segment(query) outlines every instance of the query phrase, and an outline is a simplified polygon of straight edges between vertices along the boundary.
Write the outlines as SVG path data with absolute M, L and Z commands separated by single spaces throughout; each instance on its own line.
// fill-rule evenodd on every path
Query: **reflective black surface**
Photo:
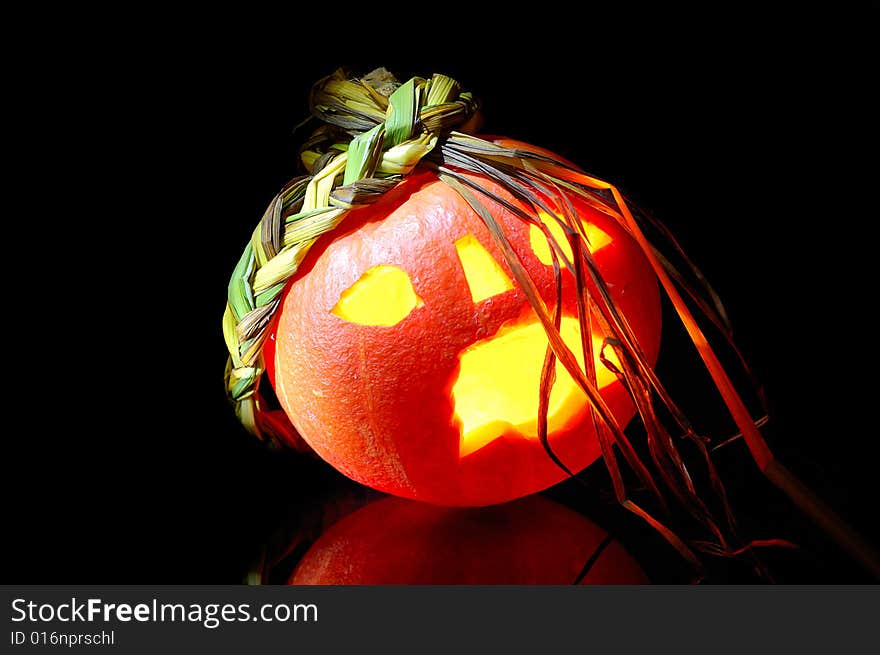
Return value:
M 301 548 L 309 542 L 310 525 L 306 522 L 291 532 L 290 540 L 279 540 L 280 548 L 267 548 L 261 559 L 260 578 L 263 583 L 286 582 L 296 585 L 399 584 L 517 584 L 647 584 L 647 578 L 636 562 L 614 538 L 585 517 L 541 496 L 536 495 L 499 505 L 484 507 L 446 508 L 393 497 L 377 498 L 345 514 L 354 505 L 352 497 L 340 496 L 327 501 L 322 523 L 329 523 L 303 553 Z M 335 513 L 343 514 L 336 521 L 330 518 Z

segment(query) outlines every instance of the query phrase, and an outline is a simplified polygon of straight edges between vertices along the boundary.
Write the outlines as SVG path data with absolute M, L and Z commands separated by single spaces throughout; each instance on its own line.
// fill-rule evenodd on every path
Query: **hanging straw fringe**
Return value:
M 880 579 L 880 557 L 774 457 L 752 417 L 683 298 L 682 291 L 716 327 L 751 376 L 733 340 L 722 302 L 664 227 L 642 212 L 633 213 L 621 193 L 612 185 L 552 157 L 519 148 L 504 147 L 467 134 L 467 124 L 474 119 L 478 103 L 451 78 L 437 74 L 429 79 L 414 78 L 401 85 L 384 68 L 351 80 L 340 70 L 316 83 L 310 95 L 311 114 L 323 124 L 306 141 L 299 156 L 311 174 L 291 180 L 271 202 L 231 276 L 222 330 L 230 355 L 226 371 L 226 388 L 240 420 L 251 433 L 273 444 L 296 445 L 298 438 L 285 413 L 268 408 L 258 389 L 264 369 L 261 351 L 285 287 L 318 237 L 337 228 L 352 208 L 375 202 L 418 166 L 432 169 L 470 204 L 489 229 L 517 282 L 544 327 L 549 342 L 542 371 L 539 402 L 539 437 L 550 458 L 569 475 L 574 475 L 553 452 L 547 434 L 547 404 L 558 360 L 588 397 L 600 446 L 619 503 L 657 530 L 699 572 L 702 566 L 692 549 L 730 556 L 748 552 L 760 573 L 763 569 L 753 550 L 759 546 L 788 544 L 779 540 L 740 540 L 722 482 L 714 467 L 705 436 L 698 435 L 657 376 L 613 300 L 587 246 L 587 236 L 566 194 L 576 195 L 614 219 L 641 247 L 701 357 L 759 469 L 860 563 Z M 560 301 L 549 310 L 499 225 L 479 197 L 489 198 L 543 231 L 551 246 L 559 296 L 561 267 L 571 270 L 577 284 L 584 368 L 559 335 Z M 645 427 L 652 468 L 643 462 L 598 392 L 591 340 L 593 319 L 605 336 L 599 360 L 614 373 L 629 393 Z M 664 513 L 670 511 L 664 488 L 705 532 L 708 540 L 692 540 L 688 546 L 677 534 L 630 498 L 624 484 L 618 455 L 655 499 Z M 699 494 L 670 433 L 658 417 L 657 402 L 671 415 L 676 430 L 697 447 L 726 521 L 719 523 Z M 637 219 L 643 219 L 669 241 L 691 275 L 690 280 L 648 241 Z M 540 210 L 557 217 L 572 253 L 571 261 L 536 214 Z M 486 176 L 534 211 L 530 212 L 481 186 L 463 172 Z M 605 355 L 608 347 L 614 350 L 619 367 Z M 549 207 L 543 198 L 552 198 L 558 207 Z

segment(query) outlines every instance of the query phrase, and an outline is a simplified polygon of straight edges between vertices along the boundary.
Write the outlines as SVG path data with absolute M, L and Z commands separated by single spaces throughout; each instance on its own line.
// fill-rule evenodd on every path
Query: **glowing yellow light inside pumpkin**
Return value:
M 460 356 L 460 374 L 452 389 L 455 413 L 461 423 L 460 457 L 471 454 L 504 434 L 514 432 L 525 438 L 538 439 L 538 399 L 541 371 L 548 341 L 542 325 L 538 321 L 501 330 L 499 334 L 469 347 Z M 588 403 L 588 399 L 563 366 L 557 360 L 556 371 L 557 379 L 550 393 L 548 409 L 548 430 L 550 434 L 561 428 Z M 564 341 L 581 363 L 583 359 L 578 319 L 563 316 L 560 330 Z M 612 383 L 617 377 L 598 360 L 603 338 L 593 334 L 592 345 L 599 389 Z M 616 365 L 620 365 L 612 348 L 606 348 L 605 356 Z
M 415 308 L 424 305 L 420 297 L 416 294 L 407 273 L 398 267 L 390 265 L 379 265 L 369 269 L 350 287 L 343 292 L 331 313 L 347 321 L 359 324 L 373 326 L 392 326 L 398 323 Z
M 552 265 L 551 247 L 546 237 L 540 228 L 535 225 L 531 225 L 529 234 L 531 248 L 539 260 L 546 265 Z M 569 261 L 573 258 L 572 251 L 563 229 L 558 221 L 544 212 L 539 212 L 538 217 L 547 228 Z M 593 224 L 582 222 L 587 240 L 587 245 L 590 252 L 594 253 L 611 242 L 611 237 Z
M 513 283 L 501 267 L 473 234 L 469 234 L 455 241 L 455 245 L 471 294 L 473 302 L 478 302 L 490 297 L 503 293 L 513 288 Z

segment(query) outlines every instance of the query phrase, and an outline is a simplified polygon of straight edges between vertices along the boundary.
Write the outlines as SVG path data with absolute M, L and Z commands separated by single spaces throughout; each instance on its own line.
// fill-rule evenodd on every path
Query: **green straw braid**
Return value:
M 476 112 L 478 103 L 451 78 L 436 73 L 429 80 L 415 77 L 401 85 L 383 68 L 358 79 L 348 79 L 340 69 L 317 83 L 310 94 L 311 114 L 323 123 L 304 144 L 300 158 L 311 174 L 291 180 L 270 203 L 233 272 L 228 287 L 228 300 L 223 319 L 223 334 L 229 354 L 225 377 L 227 392 L 240 421 L 253 434 L 274 444 L 290 439 L 295 432 L 287 420 L 277 418 L 278 412 L 268 412 L 258 388 L 263 371 L 262 349 L 286 283 L 294 275 L 313 243 L 323 234 L 334 229 L 354 207 L 375 202 L 412 170 L 449 132 L 467 122 Z

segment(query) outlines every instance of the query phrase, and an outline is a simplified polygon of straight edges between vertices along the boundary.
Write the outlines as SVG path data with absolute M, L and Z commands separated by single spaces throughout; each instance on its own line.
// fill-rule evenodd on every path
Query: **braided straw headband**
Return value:
M 469 93 L 462 93 L 456 80 L 438 74 L 427 80 L 415 77 L 401 86 L 385 69 L 379 69 L 360 79 L 348 80 L 341 70 L 319 81 L 313 88 L 309 102 L 312 114 L 324 123 L 303 146 L 300 159 L 313 174 L 292 179 L 272 200 L 234 271 L 228 288 L 228 302 L 223 319 L 223 334 L 230 354 L 226 374 L 227 392 L 243 425 L 253 434 L 270 442 L 291 441 L 289 434 L 293 429 L 282 413 L 266 411 L 257 387 L 262 374 L 261 351 L 287 281 L 292 277 L 318 237 L 336 227 L 353 207 L 375 202 L 412 170 L 437 144 L 440 138 L 473 117 L 478 105 Z M 354 135 L 349 144 L 337 140 Z
M 226 370 L 226 390 L 245 429 L 271 444 L 296 445 L 299 439 L 285 412 L 269 408 L 258 387 L 263 371 L 262 350 L 286 285 L 318 238 L 340 224 L 351 209 L 375 202 L 417 167 L 435 171 L 441 180 L 456 190 L 482 219 L 545 330 L 549 344 L 540 388 L 545 407 L 557 358 L 589 399 L 604 461 L 619 502 L 659 531 L 700 572 L 703 567 L 689 546 L 661 522 L 628 498 L 618 461 L 619 456 L 657 500 L 662 511 L 669 508 L 656 477 L 708 534 L 708 539 L 689 544 L 699 550 L 730 556 L 751 546 L 739 547 L 731 512 L 710 456 L 707 438 L 698 435 L 645 358 L 626 321 L 614 303 L 586 245 L 587 237 L 566 195 L 575 195 L 615 220 L 640 246 L 711 376 L 759 469 L 852 555 L 880 577 L 876 553 L 774 458 L 756 424 L 683 298 L 688 296 L 738 355 L 722 303 L 665 228 L 646 213 L 631 210 L 621 193 L 612 185 L 548 155 L 519 148 L 504 147 L 465 133 L 479 105 L 454 79 L 438 74 L 400 84 L 382 68 L 360 78 L 348 78 L 341 70 L 315 83 L 309 99 L 312 117 L 323 123 L 303 144 L 300 157 L 310 174 L 290 180 L 270 203 L 231 276 L 222 330 L 229 354 Z M 599 357 L 627 389 L 647 433 L 653 468 L 642 462 L 598 391 L 590 340 L 585 340 L 582 367 L 559 333 L 560 306 L 548 309 L 497 221 L 477 196 L 487 197 L 543 231 L 551 247 L 558 287 L 560 267 L 569 268 L 586 303 L 578 309 L 581 334 L 591 334 L 590 322 L 597 320 L 605 338 Z M 682 435 L 697 446 L 727 520 L 724 530 L 700 497 L 672 436 Z M 680 270 L 648 241 L 639 224 L 646 224 L 667 240 L 684 268 Z M 487 177 L 535 211 L 530 212 L 486 189 L 461 172 Z M 536 214 L 539 209 L 556 218 L 568 241 L 571 260 Z M 539 437 L 549 457 L 567 473 L 572 474 L 551 450 L 545 412 L 539 419 Z M 674 424 L 673 432 L 658 419 L 658 400 Z M 615 367 L 603 351 L 612 347 L 621 366 Z M 543 198 L 550 197 L 559 204 L 551 209 Z

